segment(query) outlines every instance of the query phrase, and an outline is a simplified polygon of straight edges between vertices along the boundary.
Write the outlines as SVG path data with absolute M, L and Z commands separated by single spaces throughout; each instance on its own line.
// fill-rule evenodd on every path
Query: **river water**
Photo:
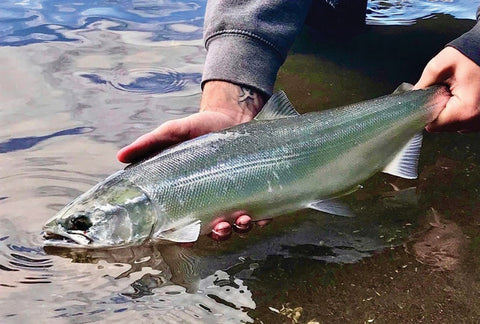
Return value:
M 307 211 L 277 219 L 265 228 L 254 228 L 248 235 L 236 235 L 222 244 L 203 237 L 191 248 L 167 245 L 89 252 L 42 249 L 41 226 L 59 209 L 106 176 L 123 167 L 114 157 L 117 150 L 162 122 L 198 111 L 202 67 L 205 55 L 201 39 L 205 1 L 138 0 L 66 1 L 3 1 L 0 5 L 0 198 L 0 323 L 79 323 L 125 321 L 181 323 L 291 322 L 293 317 L 302 322 L 442 321 L 478 322 L 480 312 L 477 271 L 480 236 L 478 211 L 479 135 L 428 134 L 425 139 L 418 181 L 401 181 L 381 174 L 368 181 L 360 192 L 349 198 L 358 215 L 355 219 L 338 218 Z M 341 41 L 320 36 L 307 29 L 301 34 L 279 75 L 277 88 L 284 89 L 301 112 L 332 107 L 386 94 L 402 81 L 415 82 L 426 62 L 445 44 L 473 26 L 478 0 L 424 1 L 369 1 L 367 13 L 367 28 Z M 414 282 L 429 284 L 428 289 Z M 428 245 L 436 250 L 421 250 Z

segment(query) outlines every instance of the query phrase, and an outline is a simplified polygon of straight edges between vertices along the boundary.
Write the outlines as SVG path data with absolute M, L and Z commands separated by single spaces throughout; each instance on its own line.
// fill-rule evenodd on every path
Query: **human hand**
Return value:
M 127 163 L 131 163 L 146 157 L 150 154 L 160 151 L 170 146 L 211 132 L 216 131 L 252 120 L 264 105 L 265 101 L 261 95 L 250 89 L 230 83 L 221 81 L 210 81 L 205 84 L 200 105 L 200 112 L 194 114 L 187 117 L 168 121 L 152 131 L 146 134 L 141 136 L 132 143 L 121 149 L 117 154 L 117 158 L 120 162 Z
M 120 162 L 127 163 L 132 163 L 175 144 L 215 131 L 219 130 L 252 120 L 254 116 L 258 113 L 265 103 L 264 99 L 259 93 L 245 87 L 222 81 L 210 81 L 205 84 L 200 105 L 200 112 L 194 114 L 184 118 L 168 121 L 158 127 L 154 130 L 140 137 L 129 145 L 121 149 L 117 154 L 117 158 Z
M 158 152 L 175 144 L 215 131 L 236 125 L 237 121 L 224 113 L 216 111 L 203 111 L 191 115 L 187 117 L 168 121 L 164 123 L 152 131 L 141 136 L 132 143 L 120 150 L 117 154 L 117 158 L 120 162 L 127 163 L 135 162 L 152 154 Z
M 435 84 L 444 84 L 448 86 L 452 95 L 445 107 L 440 113 L 436 120 L 426 126 L 427 131 L 433 132 L 446 131 L 471 132 L 480 130 L 480 67 L 466 56 L 456 49 L 452 47 L 446 47 L 435 56 L 426 66 L 420 79 L 414 87 L 414 89 L 423 88 Z
M 151 154 L 162 150 L 175 144 L 215 131 L 219 130 L 252 120 L 264 105 L 265 101 L 261 94 L 249 88 L 222 81 L 210 81 L 205 84 L 203 91 L 200 112 L 194 114 L 184 118 L 168 121 L 152 131 L 140 137 L 129 145 L 121 149 L 117 154 L 117 159 L 122 162 L 129 163 L 137 161 Z M 210 236 L 216 240 L 225 240 L 232 234 L 232 225 L 226 221 L 216 223 Z M 233 223 L 234 229 L 240 232 L 247 232 L 251 227 L 252 221 L 249 215 L 239 214 Z

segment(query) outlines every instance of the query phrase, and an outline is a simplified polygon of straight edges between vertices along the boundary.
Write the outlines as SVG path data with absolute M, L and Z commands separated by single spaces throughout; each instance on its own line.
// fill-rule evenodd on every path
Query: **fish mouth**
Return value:
M 94 241 L 85 234 L 81 232 L 74 231 L 60 234 L 52 231 L 47 230 L 42 233 L 44 240 L 44 246 L 48 246 L 71 247 L 77 247 L 88 246 Z

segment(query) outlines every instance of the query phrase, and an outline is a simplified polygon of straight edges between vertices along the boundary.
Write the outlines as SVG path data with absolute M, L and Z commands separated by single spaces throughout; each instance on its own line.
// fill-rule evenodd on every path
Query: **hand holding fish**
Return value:
M 187 117 L 168 121 L 164 123 L 152 131 L 141 136 L 132 143 L 120 150 L 117 154 L 117 158 L 120 162 L 127 163 L 132 163 L 140 160 L 148 156 L 181 142 L 215 131 L 238 124 L 235 120 L 226 114 L 219 111 L 203 111 L 191 115 Z
M 118 152 L 117 157 L 120 162 L 127 163 L 131 163 L 139 160 L 151 154 L 162 150 L 173 145 L 211 132 L 219 130 L 252 120 L 253 118 L 263 106 L 265 102 L 262 96 L 251 89 L 227 82 L 221 81 L 210 81 L 205 84 L 203 91 L 200 107 L 200 112 L 181 119 L 171 120 L 161 125 L 153 131 L 143 135 L 129 145 L 123 148 Z
M 480 130 L 480 66 L 456 49 L 452 47 L 446 47 L 433 58 L 426 66 L 419 81 L 414 87 L 418 89 L 427 87 L 434 84 L 446 84 L 450 89 L 452 96 L 436 120 L 426 126 L 427 130 L 432 132 L 445 131 L 472 132 Z
M 251 89 L 223 81 L 211 81 L 206 83 L 203 91 L 200 112 L 194 114 L 184 118 L 168 121 L 152 131 L 140 137 L 131 144 L 121 149 L 117 155 L 118 160 L 125 163 L 135 162 L 149 155 L 181 142 L 215 131 L 230 127 L 251 120 L 263 106 L 265 101 L 262 96 Z M 232 226 L 227 222 L 220 222 L 213 227 L 211 237 L 216 240 L 223 240 L 229 237 L 232 231 Z M 234 228 L 241 232 L 248 231 L 251 227 L 251 219 L 248 215 L 240 214 L 234 222 Z M 265 222 L 260 221 L 260 226 Z

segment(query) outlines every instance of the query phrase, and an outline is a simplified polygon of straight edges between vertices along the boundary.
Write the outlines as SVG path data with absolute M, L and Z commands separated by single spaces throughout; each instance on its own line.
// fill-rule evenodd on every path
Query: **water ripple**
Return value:
M 163 71 L 147 72 L 138 70 L 136 71 L 131 71 L 129 76 L 135 80 L 127 83 L 115 82 L 111 82 L 112 86 L 119 90 L 140 93 L 168 93 L 183 90 L 188 82 L 199 84 L 201 80 L 201 73 L 180 73 L 172 69 L 164 69 Z
M 14 275 L 0 276 L 0 285 L 6 287 L 13 288 L 20 284 L 47 284 L 51 282 L 50 278 L 51 276 L 50 269 L 53 265 L 51 258 L 47 256 L 41 247 L 35 246 L 38 239 L 36 235 L 26 235 L 20 239 L 9 235 L 3 236 L 0 240 L 0 271 L 4 271 L 17 274 Z M 11 232 L 14 228 L 13 224 L 3 219 L 2 224 L 2 231 Z M 11 233 L 19 232 L 15 230 Z M 14 243 L 11 243 L 15 240 L 18 240 Z
M 103 77 L 97 74 L 92 73 L 84 74 L 80 74 L 80 76 L 87 79 L 96 84 L 109 84 L 117 90 L 135 93 L 146 94 L 162 94 L 180 91 L 184 90 L 188 84 L 200 84 L 201 80 L 201 73 L 182 73 L 170 68 L 163 68 L 165 69 L 149 70 L 135 69 L 121 75 L 115 76 L 115 80 L 107 80 Z
M 200 39 L 202 35 L 203 15 L 205 10 L 206 0 L 198 0 L 163 1 L 147 0 L 140 1 L 132 0 L 112 1 L 104 0 L 96 1 L 95 3 L 70 0 L 60 2 L 37 0 L 18 1 L 9 0 L 0 2 L 0 46 L 20 46 L 28 44 L 50 41 L 72 41 L 73 39 L 63 34 L 62 31 L 69 30 L 85 29 L 99 21 L 104 20 L 116 22 L 112 30 L 122 30 L 152 32 L 152 41 L 165 40 L 185 40 Z
M 151 0 L 136 1 L 132 0 L 115 1 L 101 0 L 94 3 L 66 0 L 61 3 L 49 1 L 33 0 L 19 2 L 10 0 L 0 2 L 0 46 L 19 46 L 35 43 L 58 41 L 73 41 L 72 33 L 64 33 L 68 31 L 86 29 L 100 21 L 111 21 L 115 23 L 110 30 L 150 32 L 152 41 L 173 40 L 188 40 L 201 39 L 202 35 L 203 17 L 206 5 L 206 0 L 155 1 Z M 435 14 L 448 14 L 460 19 L 475 19 L 475 9 L 478 4 L 470 0 L 417 1 L 409 0 L 373 0 L 368 2 L 367 24 L 376 25 L 403 25 L 414 24 L 417 20 L 431 17 Z

